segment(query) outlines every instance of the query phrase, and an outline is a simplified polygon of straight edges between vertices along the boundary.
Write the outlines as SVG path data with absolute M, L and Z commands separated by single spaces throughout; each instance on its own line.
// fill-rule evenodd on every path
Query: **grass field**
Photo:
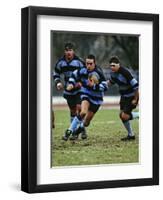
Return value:
M 68 128 L 70 119 L 68 110 L 55 110 L 55 130 L 52 130 L 52 142 L 51 146 L 52 152 L 52 167 L 57 166 L 87 165 L 105 164 L 126 163 L 134 163 L 139 161 L 139 144 L 138 135 L 139 125 L 138 120 L 133 120 L 131 123 L 136 136 L 136 140 L 132 141 L 125 142 L 120 140 L 122 137 L 126 136 L 126 132 L 119 118 L 119 109 L 100 109 L 96 114 L 90 125 L 87 129 L 88 137 L 87 141 L 79 138 L 76 142 L 68 141 L 66 142 L 61 140 L 62 135 L 63 135 L 65 130 Z

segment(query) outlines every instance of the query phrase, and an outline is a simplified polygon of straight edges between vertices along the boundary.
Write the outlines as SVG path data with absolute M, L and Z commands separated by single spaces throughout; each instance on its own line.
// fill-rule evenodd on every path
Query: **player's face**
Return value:
M 93 71 L 95 67 L 95 61 L 92 59 L 86 59 L 86 66 L 88 70 L 89 71 Z
M 65 49 L 65 52 L 64 53 L 67 60 L 72 60 L 74 56 L 74 50 L 72 49 Z
M 110 68 L 112 71 L 113 72 L 117 72 L 119 70 L 120 64 L 118 63 L 119 64 L 115 63 L 110 63 Z

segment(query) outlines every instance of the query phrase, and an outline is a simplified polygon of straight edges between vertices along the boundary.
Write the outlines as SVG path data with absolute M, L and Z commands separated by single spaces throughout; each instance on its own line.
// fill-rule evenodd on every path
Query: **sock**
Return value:
M 82 122 L 82 119 L 81 121 L 80 116 L 75 116 L 69 128 L 69 130 L 71 130 L 73 132 L 79 127 Z
M 83 128 L 84 128 L 84 124 L 85 123 L 81 122 L 80 127 Z
M 134 136 L 134 134 L 131 127 L 130 121 L 129 120 L 127 121 L 123 121 L 123 123 L 125 127 L 128 132 L 128 136 Z
M 84 122 L 82 120 L 82 124 L 81 122 L 79 129 L 81 130 L 79 131 L 86 132 L 85 125 L 84 127 Z
M 132 119 L 140 118 L 139 117 L 139 112 L 132 112 L 131 115 L 132 115 Z

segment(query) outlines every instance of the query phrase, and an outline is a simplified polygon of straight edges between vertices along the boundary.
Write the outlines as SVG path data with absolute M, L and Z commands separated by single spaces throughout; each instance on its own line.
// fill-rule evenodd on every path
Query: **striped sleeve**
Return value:
M 70 77 L 68 82 L 70 83 L 68 84 L 72 84 L 75 85 L 79 80 L 79 78 L 80 70 L 76 70 L 72 73 L 71 77 Z
M 103 92 L 107 91 L 108 87 L 108 85 L 106 81 L 102 81 L 99 85 L 99 90 L 101 91 L 105 91 Z
M 136 79 L 134 77 L 130 82 L 130 84 L 134 90 L 137 90 L 138 88 L 138 83 Z
M 134 90 L 137 90 L 138 88 L 138 82 L 137 81 L 127 69 L 123 67 L 121 67 L 120 70 L 121 74 L 126 78 L 128 82 Z
M 53 78 L 55 82 L 55 84 L 59 84 L 57 83 L 61 82 L 61 76 L 60 78 L 61 70 L 59 63 L 57 63 L 54 68 L 53 77 Z
M 125 77 L 128 82 L 130 82 L 133 78 L 132 74 L 128 71 L 129 70 L 124 67 L 120 67 L 119 72 L 120 73 Z
M 98 67 L 98 70 L 97 71 L 100 77 L 100 83 L 99 84 L 95 84 L 94 89 L 94 90 L 99 91 L 103 91 L 101 92 L 107 91 L 108 87 L 108 85 L 103 73 L 102 69 Z

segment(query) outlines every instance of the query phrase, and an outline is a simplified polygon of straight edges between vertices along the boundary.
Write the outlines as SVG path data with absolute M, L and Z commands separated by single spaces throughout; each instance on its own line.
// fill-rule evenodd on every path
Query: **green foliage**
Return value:
M 51 34 L 51 55 L 52 71 L 54 68 L 55 64 L 58 60 L 58 59 L 62 57 L 64 53 L 64 47 L 65 43 L 69 42 L 73 42 L 75 45 L 75 53 L 84 60 L 88 54 L 95 54 L 96 58 L 97 65 L 102 66 L 105 77 L 108 80 L 110 71 L 109 68 L 109 60 L 111 56 L 116 55 L 119 57 L 122 65 L 128 67 L 135 78 L 138 79 L 139 65 L 139 37 L 136 35 L 125 35 L 115 34 L 93 33 L 88 33 L 61 31 L 53 31 Z M 112 86 L 109 92 L 110 95 L 116 95 L 118 94 L 116 86 Z M 60 94 L 53 85 L 52 94 L 55 96 Z
M 87 127 L 88 138 L 87 140 L 83 140 L 79 138 L 76 142 L 68 141 L 66 142 L 61 140 L 62 135 L 63 135 L 65 130 L 68 128 L 70 119 L 68 110 L 55 110 L 55 116 L 56 128 L 52 132 L 52 166 L 61 166 L 84 165 L 109 164 L 124 163 L 132 163 L 139 162 L 139 147 L 138 136 L 139 138 L 138 129 L 138 120 L 133 120 L 132 123 L 133 129 L 136 135 L 136 140 L 134 141 L 125 142 L 120 140 L 123 137 L 127 135 L 127 134 L 118 116 L 120 112 L 116 109 L 100 109 L 96 114 L 93 120 L 88 128 Z
M 108 67 L 108 63 L 111 56 L 116 55 L 119 57 L 123 65 L 133 68 L 134 70 L 138 70 L 139 66 L 138 67 L 139 60 L 138 56 L 139 48 L 139 43 L 138 36 L 136 35 L 125 35 L 115 34 L 93 33 L 84 33 L 63 31 L 61 32 L 54 31 L 51 33 L 52 39 L 52 64 L 54 64 L 62 55 L 63 57 L 64 49 L 64 44 L 67 42 L 72 42 L 74 43 L 76 47 L 75 51 L 78 56 L 84 59 L 89 54 L 93 54 L 96 56 L 97 64 L 101 66 L 102 67 L 106 68 Z

